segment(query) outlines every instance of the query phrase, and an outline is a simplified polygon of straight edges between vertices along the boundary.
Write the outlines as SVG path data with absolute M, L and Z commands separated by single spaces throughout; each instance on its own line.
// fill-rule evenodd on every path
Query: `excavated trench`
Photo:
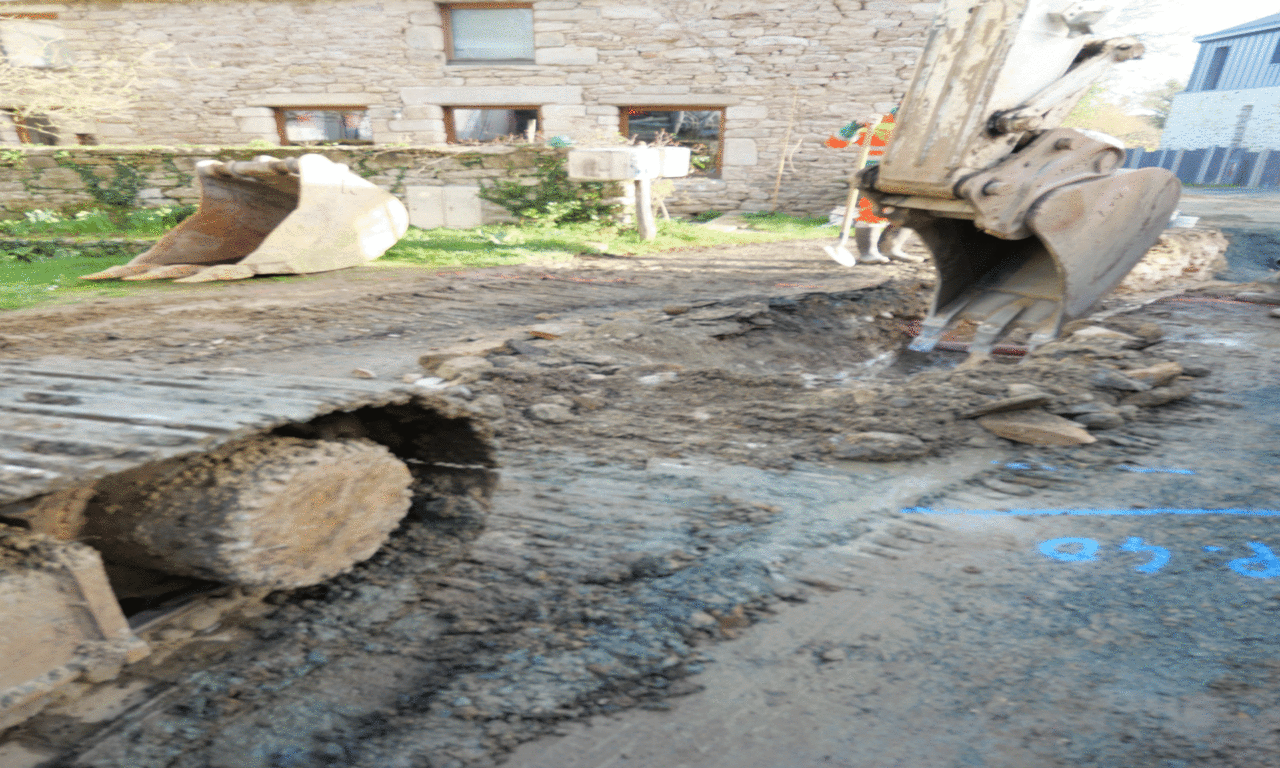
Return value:
M 1194 483 L 1118 469 L 1184 465 L 1215 448 L 1195 438 L 1207 428 L 1255 432 L 1275 420 L 1265 398 L 1236 397 L 1273 366 L 1276 350 L 1255 334 L 1230 351 L 1212 339 L 1238 337 L 1257 320 L 1243 307 L 1164 302 L 1099 322 L 1129 338 L 1080 337 L 1045 346 L 1022 361 L 963 367 L 963 352 L 903 353 L 927 297 L 920 280 L 909 278 L 856 290 L 768 293 L 708 302 L 682 300 L 560 313 L 482 354 L 484 360 L 448 381 L 423 383 L 492 422 L 503 467 L 491 518 L 460 563 L 445 571 L 422 567 L 434 545 L 423 526 L 403 526 L 372 559 L 328 583 L 211 614 L 198 609 L 153 632 L 158 651 L 110 684 L 88 689 L 10 734 L 13 743 L 50 765 L 112 766 L 491 766 L 530 739 L 640 708 L 692 721 L 717 708 L 715 692 L 699 693 L 714 660 L 730 666 L 731 640 L 757 621 L 881 589 L 864 564 L 883 563 L 887 580 L 915 585 L 894 570 L 949 562 L 963 536 L 951 523 L 903 508 L 1005 509 L 1031 503 L 1066 507 L 1194 497 L 1194 503 L 1265 498 L 1264 454 L 1218 451 Z M 969 572 L 937 571 L 935 586 L 901 599 L 922 627 L 895 636 L 894 624 L 876 620 L 877 641 L 819 638 L 787 655 L 816 668 L 848 654 L 874 678 L 889 664 L 925 653 L 910 643 L 950 627 L 982 635 L 987 618 L 937 603 L 933 591 L 959 593 Z M 1082 413 L 1115 413 L 1120 425 L 1092 430 L 1096 444 L 1044 449 L 1009 443 L 976 424 L 970 413 L 1029 387 L 1045 394 L 1044 410 L 1075 419 Z M 1162 404 L 1125 402 L 1138 392 L 1099 385 L 1104 370 L 1139 371 L 1174 359 L 1183 365 L 1177 396 Z M 970 711 L 993 689 L 1018 702 L 1017 687 L 971 688 L 922 659 L 913 691 L 955 690 L 954 712 Z M 540 755 L 521 748 L 508 765 L 576 767 L 574 752 Z M 880 700 L 876 720 L 903 722 L 921 702 Z M 974 669 L 1016 668 L 1017 653 L 981 659 L 947 646 Z M 841 731 L 857 732 L 860 715 L 836 698 L 828 703 Z M 779 657 L 762 650 L 752 663 L 783 691 Z M 1231 497 L 1214 478 L 1235 461 L 1232 478 L 1251 490 Z M 1025 737 L 1043 725 L 1015 716 L 1001 727 Z M 1017 579 L 1036 581 L 1034 540 Z M 1026 764 L 1066 765 L 1047 751 Z M 594 737 L 589 730 L 573 750 L 586 756 Z M 900 436 L 896 443 L 858 438 L 869 433 Z M 1189 318 L 1215 333 L 1183 332 Z M 1026 603 L 1000 590 L 1011 611 Z M 1003 644 L 1022 642 L 1015 622 Z M 671 756 L 653 754 L 646 764 L 668 764 Z M 592 753 L 597 764 L 621 757 Z M 1071 597 L 1045 596 L 1054 607 Z

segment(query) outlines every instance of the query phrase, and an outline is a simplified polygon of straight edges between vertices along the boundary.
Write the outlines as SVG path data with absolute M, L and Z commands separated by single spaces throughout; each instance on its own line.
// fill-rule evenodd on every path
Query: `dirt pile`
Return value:
M 962 446 L 989 446 L 993 437 L 978 418 L 1001 410 L 1049 413 L 1086 437 L 1073 443 L 1094 442 L 1083 429 L 1104 433 L 1138 417 L 1141 410 L 1188 397 L 1205 369 L 1182 366 L 1165 353 L 1145 351 L 1163 336 L 1155 324 L 1117 317 L 1095 325 L 1076 323 L 1064 339 L 1040 347 L 1024 360 L 1009 357 L 958 366 L 964 354 L 941 352 L 924 355 L 905 351 L 910 321 L 923 315 L 922 287 L 917 281 L 893 281 L 865 290 L 765 302 L 722 303 L 618 314 L 597 323 L 545 323 L 537 336 L 510 340 L 486 358 L 459 362 L 428 358 L 432 372 L 453 375 L 448 382 L 437 376 L 419 380 L 495 419 L 497 429 L 508 446 L 525 446 L 550 440 L 619 460 L 639 460 L 641 455 L 617 455 L 619 437 L 631 437 L 670 457 L 703 452 L 767 467 L 784 467 L 797 460 L 845 459 L 890 460 L 946 453 Z
M 1143 258 L 1116 288 L 1116 293 L 1126 293 L 1166 289 L 1185 285 L 1187 280 L 1210 280 L 1217 273 L 1227 268 L 1226 254 L 1229 242 L 1220 230 L 1204 227 L 1195 228 L 1166 230 Z

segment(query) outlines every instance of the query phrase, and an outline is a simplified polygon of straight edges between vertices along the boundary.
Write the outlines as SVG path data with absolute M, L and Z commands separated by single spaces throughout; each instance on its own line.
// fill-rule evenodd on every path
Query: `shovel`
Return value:
M 838 243 L 834 246 L 824 246 L 824 250 L 831 258 L 842 266 L 851 267 L 856 265 L 857 259 L 855 255 L 846 248 L 857 207 L 859 192 L 855 177 L 851 177 L 849 194 L 848 195 Z M 865 141 L 856 170 L 859 171 L 866 167 L 870 156 L 873 135 L 883 120 L 882 116 L 877 118 L 874 126 L 868 126 L 864 133 Z

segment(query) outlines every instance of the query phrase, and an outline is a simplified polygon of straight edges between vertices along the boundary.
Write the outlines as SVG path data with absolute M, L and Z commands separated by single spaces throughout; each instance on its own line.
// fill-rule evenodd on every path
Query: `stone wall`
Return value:
M 262 149 L 195 147 L 170 149 L 133 147 L 41 147 L 0 151 L 0 217 L 13 216 L 30 209 L 89 208 L 101 203 L 88 188 L 93 183 L 108 194 L 117 194 L 140 206 L 198 203 L 199 187 L 195 175 L 195 164 L 202 159 L 248 160 L 262 153 Z M 560 151 L 540 146 L 494 145 L 466 147 L 406 148 L 354 147 L 332 148 L 277 147 L 270 155 L 283 158 L 317 151 L 394 194 L 409 206 L 416 225 L 440 226 L 423 206 L 433 187 L 471 193 L 462 195 L 461 207 L 474 207 L 474 213 L 462 212 L 459 227 L 510 220 L 508 212 L 493 203 L 478 201 L 473 191 L 486 179 L 531 177 L 537 156 Z
M 718 178 L 693 178 L 677 182 L 677 210 L 768 210 L 785 142 L 791 156 L 784 169 L 777 207 L 792 212 L 823 213 L 842 200 L 855 155 L 824 147 L 823 141 L 852 118 L 892 108 L 902 96 L 937 4 L 886 0 L 536 0 L 532 2 L 535 55 L 529 64 L 448 63 L 440 4 L 418 0 L 243 0 L 40 3 L 10 0 L 6 12 L 55 12 L 78 62 L 156 46 L 159 69 L 140 100 L 91 129 L 101 141 L 116 144 L 244 144 L 252 141 L 279 142 L 273 108 L 308 106 L 367 106 L 375 144 L 435 145 L 445 141 L 444 107 L 538 105 L 544 136 L 567 134 L 582 144 L 616 133 L 622 109 L 669 106 L 724 108 L 723 158 Z

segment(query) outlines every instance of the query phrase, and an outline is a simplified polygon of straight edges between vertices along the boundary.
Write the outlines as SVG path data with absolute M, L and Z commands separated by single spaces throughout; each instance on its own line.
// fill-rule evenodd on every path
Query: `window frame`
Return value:
M 656 105 L 630 104 L 619 107 L 619 134 L 629 140 L 630 109 L 652 112 L 676 112 L 680 111 L 707 112 L 715 111 L 720 113 L 719 125 L 716 139 L 717 145 L 714 157 L 715 161 L 714 171 L 703 174 L 691 165 L 690 176 L 718 179 L 722 177 L 724 148 L 725 144 L 726 106 L 694 105 Z
M 537 112 L 536 121 L 540 132 L 543 124 L 542 119 L 541 105 L 503 105 L 486 104 L 484 105 L 454 105 L 442 106 L 446 139 L 446 144 L 460 144 L 456 132 L 454 111 L 462 109 L 479 110 L 533 110 Z
M 463 59 L 455 58 L 451 13 L 454 9 L 467 10 L 529 9 L 532 14 L 533 2 L 449 2 L 439 4 L 445 52 L 446 65 L 500 65 L 504 64 L 515 65 L 530 65 L 535 63 L 535 59 Z
M 342 112 L 361 111 L 367 113 L 369 109 L 368 105 L 291 105 L 289 106 L 277 106 L 271 107 L 276 123 L 278 136 L 282 146 L 312 146 L 312 144 L 301 144 L 290 141 L 287 136 L 285 112 L 290 111 L 321 111 Z M 349 142 L 338 141 L 339 145 L 364 146 L 375 144 L 373 139 L 367 140 L 353 140 Z M 316 146 L 322 146 L 322 142 Z
M 0 113 L 9 120 L 14 129 L 20 144 L 32 146 L 60 146 L 61 135 L 56 132 L 57 128 L 48 114 L 31 115 L 25 118 L 21 117 L 16 109 L 11 107 L 0 107 Z M 30 125 L 27 120 L 43 119 L 48 129 L 39 125 Z M 32 140 L 34 135 L 48 137 L 52 141 Z M 75 134 L 79 137 L 86 134 Z
M 1216 91 L 1222 75 L 1225 69 L 1225 65 L 1229 57 L 1232 45 L 1217 46 L 1211 54 L 1200 91 Z

